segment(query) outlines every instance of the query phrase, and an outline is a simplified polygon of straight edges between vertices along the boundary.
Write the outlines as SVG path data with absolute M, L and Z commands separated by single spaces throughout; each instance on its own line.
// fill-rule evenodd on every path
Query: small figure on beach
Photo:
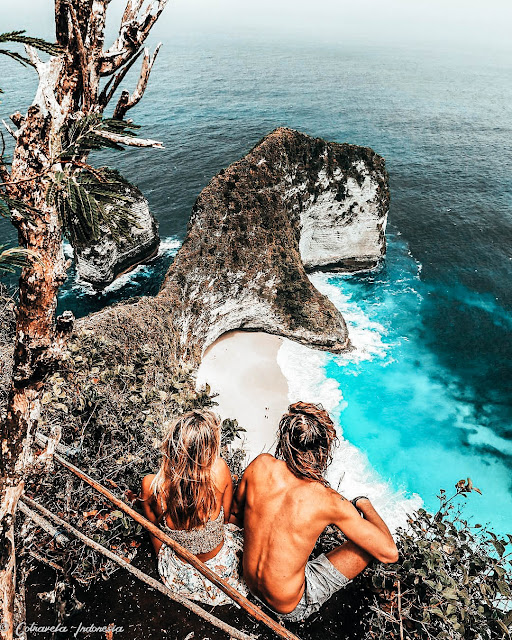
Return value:
M 331 461 L 331 452 L 337 438 L 333 423 L 328 414 L 320 405 L 298 402 L 291 405 L 279 424 L 276 455 L 261 454 L 247 467 L 233 499 L 231 522 L 244 527 L 243 575 L 252 594 L 278 614 L 283 621 L 301 621 L 313 614 L 337 591 L 343 588 L 363 570 L 373 558 L 385 563 L 395 563 L 398 558 L 398 551 L 389 530 L 366 496 L 359 496 L 350 502 L 329 486 L 323 475 Z M 307 561 L 321 533 L 330 524 L 336 525 L 348 540 L 329 553 Z
M 237 526 L 228 523 L 233 492 L 232 478 L 227 464 L 220 456 L 220 421 L 214 412 L 203 410 L 186 413 L 173 422 L 161 446 L 163 457 L 158 473 L 145 476 L 142 482 L 142 497 L 144 513 L 151 522 L 158 525 L 173 539 L 194 554 L 212 570 L 242 594 L 247 595 L 247 589 L 239 574 L 240 568 L 240 558 L 243 546 L 243 533 Z M 152 541 L 158 560 L 158 571 L 165 585 L 186 597 L 210 605 L 220 605 L 230 603 L 231 599 L 215 586 L 193 567 L 180 559 L 171 548 L 152 536 Z

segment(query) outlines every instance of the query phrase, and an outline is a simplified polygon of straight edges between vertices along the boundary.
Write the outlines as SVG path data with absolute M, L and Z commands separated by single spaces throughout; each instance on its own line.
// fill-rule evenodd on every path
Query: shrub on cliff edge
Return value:
M 474 491 L 478 491 L 469 478 L 456 483 L 456 493 L 449 498 L 442 489 L 439 496 L 440 509 L 433 515 L 422 509 L 411 517 L 407 529 L 398 531 L 397 543 L 400 551 L 399 563 L 392 565 L 375 564 L 361 580 L 361 588 L 374 594 L 369 604 L 371 610 L 366 637 L 378 640 L 386 638 L 415 639 L 491 640 L 511 637 L 512 609 L 512 569 L 510 563 L 512 552 L 512 535 L 501 537 L 479 524 L 472 525 L 462 517 L 461 498 Z

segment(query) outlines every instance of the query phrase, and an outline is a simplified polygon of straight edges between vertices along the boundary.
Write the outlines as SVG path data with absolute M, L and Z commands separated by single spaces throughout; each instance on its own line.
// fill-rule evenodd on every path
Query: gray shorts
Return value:
M 287 614 L 278 614 L 279 620 L 296 622 L 304 620 L 320 609 L 323 604 L 335 593 L 349 584 L 350 580 L 340 572 L 336 568 L 328 559 L 324 554 L 322 554 L 306 564 L 305 571 L 305 590 L 301 599 L 293 611 Z

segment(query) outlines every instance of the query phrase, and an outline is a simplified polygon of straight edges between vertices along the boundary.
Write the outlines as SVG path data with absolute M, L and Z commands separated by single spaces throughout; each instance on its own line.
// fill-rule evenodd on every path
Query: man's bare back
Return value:
M 263 600 L 277 612 L 285 614 L 293 611 L 301 599 L 305 588 L 305 566 L 318 538 L 327 525 L 336 524 L 353 543 L 348 542 L 327 555 L 328 560 L 348 579 L 352 579 L 366 567 L 372 556 L 384 562 L 395 562 L 397 555 L 396 548 L 387 528 L 366 498 L 358 506 L 365 515 L 364 520 L 353 505 L 333 490 L 317 481 L 299 478 L 292 473 L 285 462 L 263 453 L 251 463 L 246 470 L 234 498 L 231 516 L 244 526 L 245 536 L 243 565 L 244 577 L 251 592 Z

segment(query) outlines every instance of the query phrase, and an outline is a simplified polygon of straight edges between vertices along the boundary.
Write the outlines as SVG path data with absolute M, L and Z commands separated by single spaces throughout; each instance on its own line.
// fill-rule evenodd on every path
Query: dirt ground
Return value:
M 75 584 L 75 598 L 69 598 L 63 618 L 59 614 L 60 605 L 49 602 L 40 595 L 54 590 L 56 585 L 63 578 L 57 572 L 39 564 L 37 569 L 32 571 L 27 580 L 27 640 L 66 639 L 77 638 L 81 640 L 164 640 L 226 640 L 228 635 L 198 618 L 186 609 L 151 589 L 120 569 L 107 581 L 99 581 L 87 590 Z M 289 624 L 288 628 L 304 640 L 332 640 L 342 638 L 364 638 L 364 633 L 360 625 L 361 619 L 357 614 L 358 604 L 350 601 L 357 592 L 357 585 L 351 585 L 345 592 L 337 594 L 316 614 L 303 624 Z M 256 636 L 261 640 L 270 640 L 276 637 L 261 624 L 255 624 L 244 611 L 234 606 L 209 607 L 212 613 L 234 627 Z M 145 540 L 132 564 L 157 578 L 155 558 L 149 542 Z M 29 629 L 32 623 L 39 627 L 56 625 L 60 618 L 67 631 L 54 634 Z M 88 626 L 105 627 L 112 624 L 119 628 L 110 636 L 103 631 L 86 631 Z M 75 599 L 84 606 L 78 608 Z M 72 592 L 68 586 L 67 597 Z

